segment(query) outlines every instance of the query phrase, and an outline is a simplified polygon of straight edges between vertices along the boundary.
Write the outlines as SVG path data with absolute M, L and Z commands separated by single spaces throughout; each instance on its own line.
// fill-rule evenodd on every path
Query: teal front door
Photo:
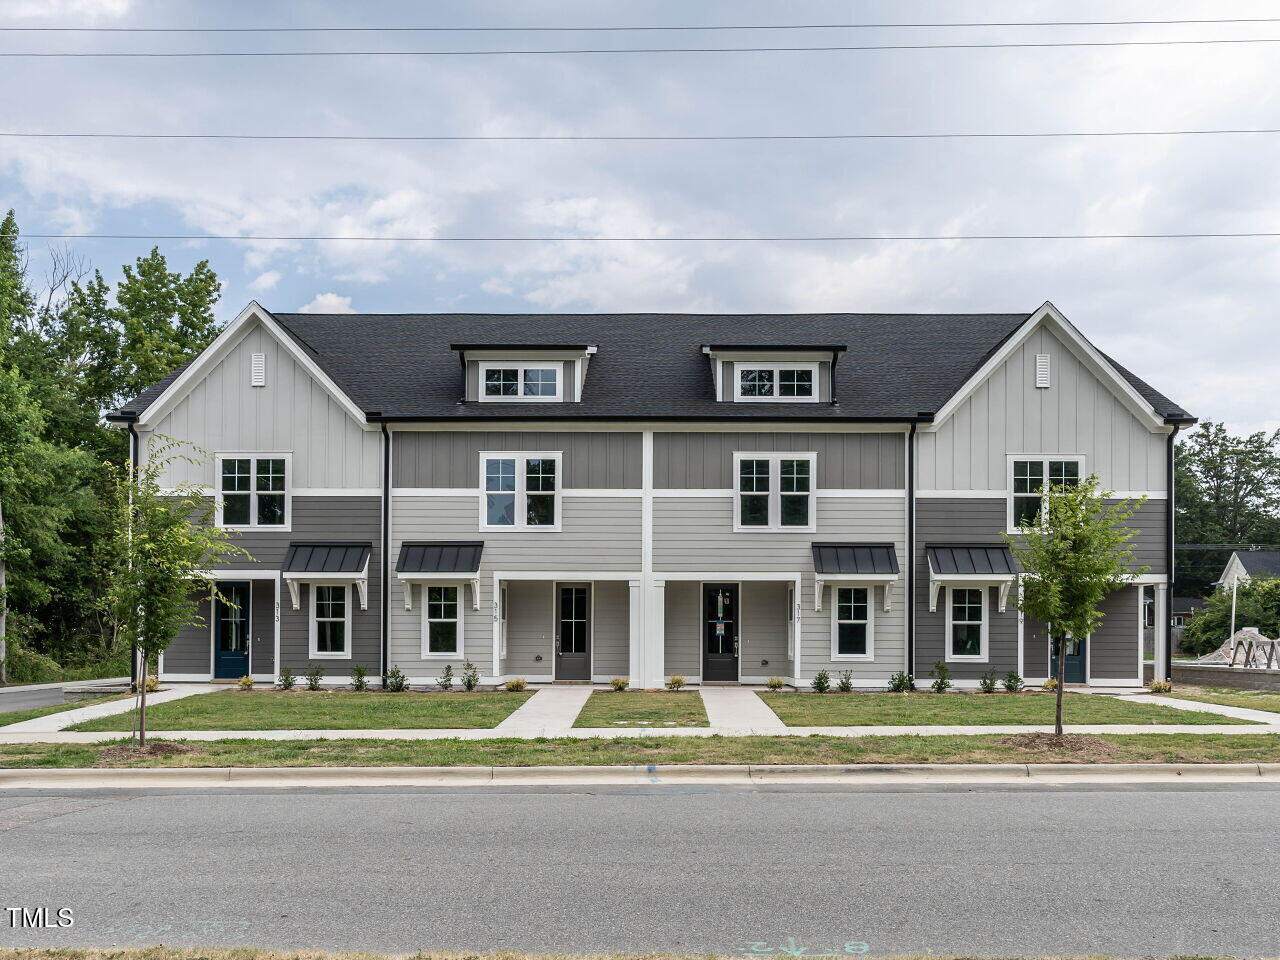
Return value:
M 214 601 L 214 679 L 236 679 L 249 674 L 250 601 L 251 589 L 250 582 L 218 582 L 218 596 Z
M 1065 683 L 1072 684 L 1082 684 L 1086 682 L 1085 652 L 1086 640 L 1072 637 L 1066 639 L 1065 674 Z M 1058 678 L 1058 643 L 1055 639 L 1052 645 L 1051 658 L 1051 677 Z

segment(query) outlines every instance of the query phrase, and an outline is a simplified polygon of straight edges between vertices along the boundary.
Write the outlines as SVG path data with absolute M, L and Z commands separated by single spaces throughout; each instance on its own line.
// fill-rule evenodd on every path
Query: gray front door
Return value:
M 555 680 L 591 680 L 591 585 L 587 583 L 568 584 L 564 583 L 556 586 L 556 637 Z

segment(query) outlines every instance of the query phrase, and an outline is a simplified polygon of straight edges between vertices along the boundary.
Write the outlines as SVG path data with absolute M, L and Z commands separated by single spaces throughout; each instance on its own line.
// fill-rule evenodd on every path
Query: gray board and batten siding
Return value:
M 516 431 L 400 431 L 395 432 L 392 444 L 393 487 L 398 489 L 446 488 L 479 490 L 479 461 L 482 452 L 562 451 L 562 487 L 569 489 L 640 489 L 642 485 L 642 436 L 640 432 Z
M 654 488 L 659 489 L 729 489 L 734 486 L 733 457 L 734 452 L 817 453 L 815 484 L 818 489 L 856 489 L 901 490 L 905 488 L 905 435 L 893 432 L 807 432 L 749 433 L 727 432 L 654 432 Z

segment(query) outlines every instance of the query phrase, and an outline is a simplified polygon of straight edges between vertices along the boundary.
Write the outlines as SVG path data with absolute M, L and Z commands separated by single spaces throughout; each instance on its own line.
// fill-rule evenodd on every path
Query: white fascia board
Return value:
M 251 301 L 239 315 L 221 331 L 211 344 L 140 414 L 136 427 L 143 430 L 150 429 L 205 376 L 208 370 L 222 359 L 239 340 L 250 323 L 257 319 L 270 332 L 296 362 L 331 395 L 336 402 L 364 429 L 376 429 L 375 425 L 369 423 L 364 413 L 298 345 L 280 326 L 273 316 L 255 301 Z
M 1098 379 L 1107 384 L 1133 414 L 1154 432 L 1167 433 L 1172 429 L 1145 399 L 1051 303 L 1046 301 L 973 375 L 936 413 L 932 422 L 921 426 L 921 432 L 934 432 L 1018 349 L 1022 346 L 1036 329 L 1047 325 L 1060 335 L 1069 349 Z

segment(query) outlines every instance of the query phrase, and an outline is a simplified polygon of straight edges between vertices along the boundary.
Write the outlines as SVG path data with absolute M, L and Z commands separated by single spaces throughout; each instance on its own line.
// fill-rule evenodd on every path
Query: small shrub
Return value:
M 1173 686 L 1171 682 L 1163 680 L 1154 680 L 1148 685 L 1151 693 L 1156 694 L 1163 694 L 1172 692 Z
M 1059 683 L 1056 678 L 1048 678 L 1042 682 L 1042 689 L 1048 691 L 1053 691 L 1057 690 Z
M 250 675 L 244 675 L 235 682 L 239 688 L 246 691 L 252 689 L 255 681 Z M 150 684 L 148 679 L 148 688 L 150 688 Z
M 1016 671 L 1010 670 L 1004 677 L 1002 681 L 1003 688 L 1006 692 L 1015 693 L 1020 692 L 1025 686 L 1023 679 Z
M 507 692 L 517 692 L 524 691 L 528 685 L 524 677 L 519 677 L 507 681 L 504 685 Z
M 629 679 L 624 677 L 616 676 L 611 678 L 610 683 L 611 688 L 616 692 L 622 692 L 626 690 L 629 685 Z
M 441 676 L 436 682 L 437 687 L 442 691 L 451 691 L 454 681 L 453 669 L 451 664 L 446 664 Z
M 979 680 L 979 688 L 982 693 L 987 694 L 994 694 L 997 689 L 997 676 L 994 670 L 990 670 L 982 674 Z
M 308 691 L 318 691 L 324 678 L 323 668 L 320 665 L 308 663 L 308 671 L 304 676 Z
M 367 668 L 363 666 L 356 666 L 352 668 L 351 679 L 351 685 L 353 690 L 357 692 L 362 692 L 366 691 L 368 687 L 367 676 Z
M 811 681 L 810 685 L 814 692 L 821 694 L 830 690 L 831 682 L 829 673 L 825 670 L 820 670 Z
M 914 678 L 910 675 L 904 672 L 898 672 L 891 676 L 888 686 L 889 692 L 902 693 L 914 691 L 916 688 Z
M 951 674 L 950 669 L 944 661 L 935 661 L 931 672 L 931 676 L 935 677 L 931 685 L 932 690 L 936 693 L 944 693 L 952 687 Z
M 480 675 L 478 669 L 471 661 L 467 660 L 463 665 L 462 683 L 463 689 L 469 692 L 476 690 L 479 684 Z
M 786 681 L 781 677 L 771 677 L 766 682 L 767 689 L 776 692 L 782 690 L 786 685 Z
M 297 678 L 293 672 L 289 667 L 284 667 L 279 673 L 276 685 L 277 688 L 284 691 L 292 690 L 295 686 L 297 682 Z
M 146 685 L 146 691 L 149 693 L 153 693 L 159 691 L 159 679 L 154 675 L 147 676 Z
M 837 682 L 837 689 L 841 692 L 849 693 L 853 691 L 853 674 L 851 670 L 846 670 L 841 673 Z
M 402 671 L 397 667 L 392 667 L 387 671 L 384 683 L 384 689 L 389 692 L 405 692 L 409 687 L 409 683 L 408 679 Z
M 667 690 L 677 691 L 683 688 L 686 684 L 686 678 L 682 675 L 671 675 L 667 680 L 665 685 Z

